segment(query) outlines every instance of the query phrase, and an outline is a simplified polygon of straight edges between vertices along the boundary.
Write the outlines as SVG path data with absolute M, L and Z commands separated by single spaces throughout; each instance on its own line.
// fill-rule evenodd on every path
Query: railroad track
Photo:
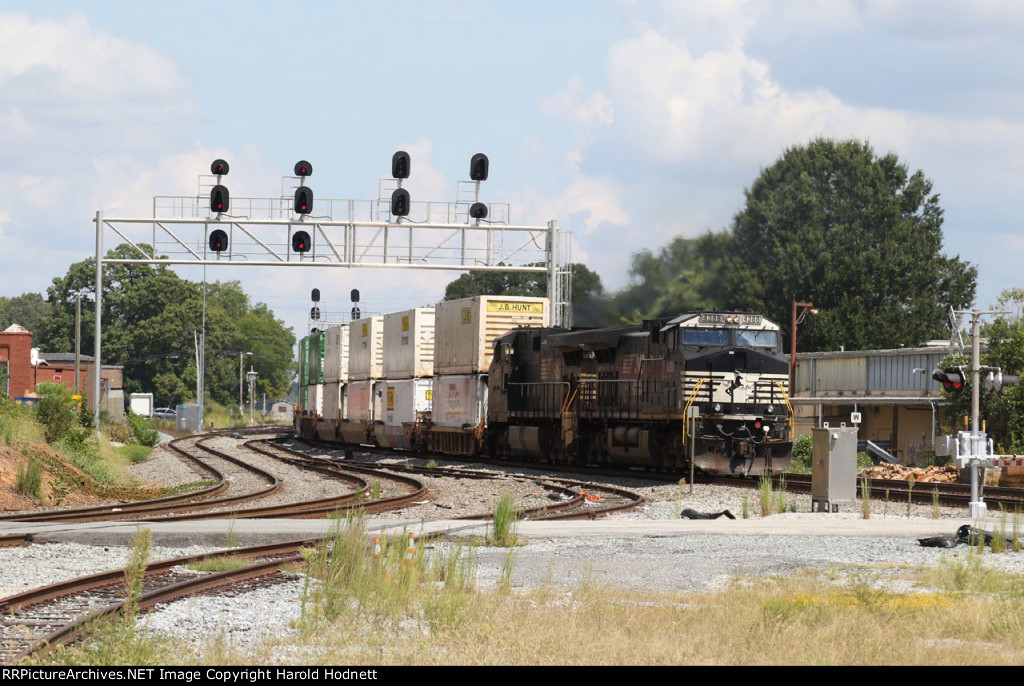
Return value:
M 119 617 L 124 610 L 126 570 L 120 569 L 61 582 L 0 599 L 0 663 L 11 664 L 51 647 L 68 643 L 94 623 Z M 237 588 L 256 579 L 267 584 L 288 578 L 279 571 L 282 564 L 302 562 L 301 548 L 314 546 L 315 541 L 303 540 L 277 544 L 230 549 L 206 554 L 171 559 L 151 564 L 146 569 L 141 594 L 138 598 L 138 610 L 145 611 L 164 603 L 213 589 Z M 198 573 L 181 571 L 182 566 L 226 556 L 258 559 L 252 564 L 221 572 Z

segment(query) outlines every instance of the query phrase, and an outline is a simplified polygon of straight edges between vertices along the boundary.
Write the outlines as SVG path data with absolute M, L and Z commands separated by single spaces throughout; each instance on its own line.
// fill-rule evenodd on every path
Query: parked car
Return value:
M 154 410 L 153 415 L 154 418 L 167 420 L 174 421 L 176 420 L 176 410 L 169 408 L 164 407 L 162 408 L 158 408 Z

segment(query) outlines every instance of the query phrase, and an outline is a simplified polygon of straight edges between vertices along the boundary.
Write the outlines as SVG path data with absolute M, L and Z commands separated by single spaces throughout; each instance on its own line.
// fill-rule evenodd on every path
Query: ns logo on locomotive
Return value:
M 708 474 L 754 476 L 783 470 L 790 461 L 793 433 L 788 383 L 789 363 L 781 348 L 779 326 L 758 314 L 738 312 L 695 312 L 626 327 L 572 330 L 511 322 L 502 329 L 480 323 L 481 339 L 489 358 L 479 368 L 475 382 L 465 386 L 479 402 L 479 412 L 453 424 L 445 420 L 446 404 L 416 412 L 414 419 L 388 428 L 386 414 L 370 408 L 356 422 L 341 415 L 321 417 L 308 410 L 296 414 L 297 434 L 350 446 L 407 447 L 411 450 L 532 460 L 550 464 L 638 467 L 671 472 L 688 473 L 692 454 L 694 468 Z M 436 344 L 433 403 L 445 403 L 443 390 L 451 385 L 438 369 L 441 343 Z M 470 318 L 490 316 L 481 301 Z M 437 341 L 445 336 L 439 315 Z M 452 327 L 465 325 L 465 311 Z M 356 403 L 354 394 L 340 403 Z M 438 304 L 455 308 L 459 301 Z

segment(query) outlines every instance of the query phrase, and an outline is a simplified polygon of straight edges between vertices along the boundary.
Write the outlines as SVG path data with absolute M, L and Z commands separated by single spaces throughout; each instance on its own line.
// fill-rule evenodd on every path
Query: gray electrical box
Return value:
M 176 426 L 178 430 L 195 431 L 201 431 L 203 427 L 203 419 L 200 412 L 200 406 L 197 404 L 179 404 L 176 409 L 177 413 L 176 420 Z
M 841 504 L 854 505 L 856 498 L 857 466 L 857 427 L 830 427 L 826 424 L 821 428 L 813 428 L 812 483 L 812 505 L 818 511 L 836 512 Z

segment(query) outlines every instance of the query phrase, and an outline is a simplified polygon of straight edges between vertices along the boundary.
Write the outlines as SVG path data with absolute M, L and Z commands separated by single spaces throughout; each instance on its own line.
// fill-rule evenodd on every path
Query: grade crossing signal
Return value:
M 948 368 L 942 371 L 934 371 L 932 378 L 942 384 L 943 388 L 948 392 L 960 392 L 966 385 L 966 378 L 962 370 L 954 368 Z

